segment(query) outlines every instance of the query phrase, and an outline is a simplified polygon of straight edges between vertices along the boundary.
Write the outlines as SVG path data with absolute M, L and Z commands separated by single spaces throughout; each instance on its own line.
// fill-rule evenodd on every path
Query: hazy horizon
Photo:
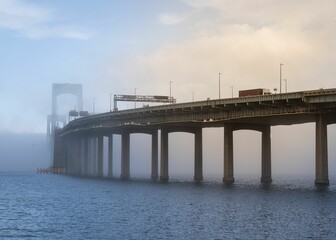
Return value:
M 221 98 L 237 96 L 240 89 L 261 88 L 280 89 L 280 64 L 283 64 L 282 73 L 282 90 L 295 91 L 336 87 L 336 32 L 335 1 L 299 0 L 270 1 L 262 0 L 249 1 L 189 0 L 105 1 L 75 1 L 0 0 L 1 69 L 0 74 L 0 111 L 1 161 L 0 170 L 20 168 L 29 169 L 46 163 L 46 155 L 42 140 L 25 138 L 23 134 L 46 134 L 47 115 L 51 113 L 51 92 L 53 83 L 83 83 L 84 109 L 92 113 L 94 107 L 96 113 L 110 111 L 110 94 L 132 94 L 151 95 L 169 95 L 171 85 L 171 93 L 178 103 L 191 101 L 193 97 L 195 101 L 218 98 L 219 84 L 219 71 L 221 74 Z M 291 173 L 314 174 L 315 162 L 315 128 L 313 123 L 301 125 L 272 127 L 272 174 Z M 239 131 L 234 133 L 235 174 L 259 174 L 261 149 L 260 133 Z M 186 134 L 174 133 L 170 139 L 170 172 L 192 174 L 193 164 L 193 136 Z M 223 128 L 204 130 L 204 175 L 222 173 L 223 155 Z M 333 176 L 336 163 L 336 150 L 332 147 L 336 141 L 336 127 L 331 124 L 328 128 L 329 160 L 329 174 Z M 59 113 L 67 115 L 70 110 L 78 108 L 74 96 L 65 95 L 58 97 Z M 132 137 L 131 165 L 141 148 L 149 149 L 148 137 L 143 136 Z M 143 165 L 148 166 L 149 151 L 145 151 L 139 161 Z M 120 109 L 133 108 L 133 103 L 120 104 Z M 8 141 L 9 136 L 16 136 L 17 140 Z M 182 143 L 185 147 L 182 152 L 178 148 Z M 35 141 L 39 147 L 30 145 Z M 18 159 L 29 156 L 28 160 Z

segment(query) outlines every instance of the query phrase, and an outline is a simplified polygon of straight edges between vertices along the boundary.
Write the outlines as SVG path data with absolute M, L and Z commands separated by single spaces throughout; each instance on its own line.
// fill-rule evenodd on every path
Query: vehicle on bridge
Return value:
M 239 97 L 255 96 L 262 95 L 270 95 L 271 93 L 272 92 L 268 89 L 262 88 L 259 88 L 257 89 L 240 90 L 239 93 Z

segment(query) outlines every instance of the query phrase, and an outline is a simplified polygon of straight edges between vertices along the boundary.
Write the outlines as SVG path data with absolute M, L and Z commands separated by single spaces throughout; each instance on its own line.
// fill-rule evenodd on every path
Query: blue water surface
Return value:
M 297 182 L 286 179 L 274 183 L 270 186 L 263 186 L 258 183 L 246 179 L 239 181 L 232 186 L 224 186 L 220 183 L 212 182 L 206 182 L 200 185 L 189 182 L 173 181 L 165 184 L 142 180 L 125 181 L 101 179 L 88 179 L 72 177 L 63 175 L 43 174 L 26 174 L 0 173 L 0 239 L 336 239 L 336 191 L 335 187 L 323 188 L 317 188 L 313 186 L 312 181 L 304 182 Z

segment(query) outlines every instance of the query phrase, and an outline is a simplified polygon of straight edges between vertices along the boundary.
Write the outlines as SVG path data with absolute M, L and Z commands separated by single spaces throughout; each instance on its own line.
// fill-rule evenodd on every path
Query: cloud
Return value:
M 284 62 L 283 77 L 287 79 L 289 91 L 297 91 L 325 87 L 334 87 L 336 72 L 335 68 L 336 62 L 334 55 L 336 51 L 336 24 L 333 10 L 336 6 L 336 2 L 327 0 L 322 3 L 317 1 L 283 1 L 279 3 L 272 1 L 229 1 L 199 1 L 183 0 L 192 6 L 193 14 L 186 14 L 190 19 L 184 21 L 182 26 L 176 24 L 177 31 L 183 41 L 167 44 L 146 54 L 135 56 L 123 62 L 115 63 L 114 68 L 109 73 L 111 78 L 128 79 L 118 86 L 126 90 L 128 86 L 146 86 L 149 93 L 169 94 L 169 81 L 173 81 L 173 95 L 180 101 L 190 101 L 194 91 L 196 100 L 206 99 L 207 97 L 216 98 L 218 94 L 218 72 L 222 72 L 222 91 L 226 97 L 231 96 L 231 86 L 233 86 L 236 96 L 238 89 L 263 87 L 272 89 L 279 86 L 279 64 Z M 186 27 L 190 23 L 190 28 Z
M 159 22 L 165 25 L 174 25 L 178 24 L 182 22 L 188 17 L 187 14 L 180 14 L 168 13 L 164 13 L 159 16 Z
M 53 16 L 51 9 L 44 8 L 33 5 L 31 5 L 19 0 L 0 0 L 0 28 L 7 29 L 19 32 L 25 36 L 32 39 L 50 38 L 68 38 L 84 40 L 90 38 L 90 33 L 83 29 L 75 26 L 69 25 L 59 24 Z

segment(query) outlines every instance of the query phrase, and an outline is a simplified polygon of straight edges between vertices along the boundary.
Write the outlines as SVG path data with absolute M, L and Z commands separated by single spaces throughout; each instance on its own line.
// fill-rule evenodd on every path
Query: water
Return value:
M 254 181 L 244 180 L 238 181 L 233 187 L 226 187 L 219 183 L 209 182 L 201 185 L 185 182 L 174 182 L 166 184 L 154 183 L 147 181 L 126 181 L 76 178 L 62 175 L 12 174 L 1 173 L 0 178 L 0 239 L 187 239 L 336 239 L 336 188 L 332 186 L 328 188 L 313 188 L 312 180 L 299 182 L 287 180 L 281 180 L 268 187 L 264 187 Z

